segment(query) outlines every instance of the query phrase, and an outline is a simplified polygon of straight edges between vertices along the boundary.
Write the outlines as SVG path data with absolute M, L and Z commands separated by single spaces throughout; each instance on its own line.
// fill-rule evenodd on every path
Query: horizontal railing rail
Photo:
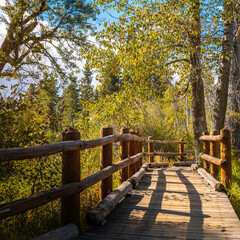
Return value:
M 80 193 L 90 187 L 101 181 L 100 188 L 100 200 L 103 200 L 108 194 L 112 192 L 112 174 L 120 170 L 120 182 L 124 185 L 118 186 L 121 188 L 125 185 L 130 189 L 134 188 L 139 181 L 140 177 L 145 173 L 145 168 L 142 164 L 142 158 L 148 156 L 152 164 L 154 161 L 154 156 L 175 157 L 179 156 L 179 160 L 184 161 L 188 152 L 184 152 L 184 144 L 187 144 L 182 139 L 179 141 L 170 141 L 154 140 L 150 138 L 145 139 L 140 136 L 134 131 L 123 127 L 120 135 L 113 135 L 113 129 L 108 125 L 101 128 L 101 137 L 89 140 L 80 140 L 80 134 L 76 129 L 70 128 L 63 133 L 63 142 L 54 143 L 45 145 L 22 148 L 0 149 L 0 163 L 19 160 L 30 159 L 56 154 L 62 152 L 62 185 L 36 194 L 31 196 L 8 203 L 0 205 L 0 220 L 38 207 L 60 198 L 62 199 L 62 223 L 67 224 L 73 221 L 79 228 L 80 200 Z M 80 150 L 96 147 L 101 147 L 100 156 L 100 170 L 92 175 L 80 180 Z M 179 144 L 179 152 L 154 152 L 153 148 L 153 144 Z M 114 164 L 112 162 L 112 144 L 120 141 L 120 161 Z M 148 147 L 151 146 L 146 153 L 142 151 L 143 143 L 148 143 Z M 153 166 L 169 166 L 166 164 L 153 164 Z M 129 180 L 133 187 L 130 187 L 128 183 L 123 183 Z M 72 204 L 75 204 L 73 208 Z
M 211 177 L 207 175 L 202 169 L 200 174 L 208 177 L 207 178 L 210 184 L 215 186 L 219 189 L 221 189 L 218 182 L 216 185 L 216 180 L 212 179 L 211 176 L 214 177 L 215 179 L 218 175 L 219 171 L 218 166 L 222 167 L 221 168 L 221 184 L 226 188 L 231 188 L 232 176 L 231 150 L 231 132 L 227 128 L 221 129 L 220 135 L 218 135 L 217 131 L 213 130 L 209 136 L 207 132 L 203 132 L 203 136 L 199 138 L 203 143 L 203 153 L 200 153 L 198 156 L 204 160 L 204 171 L 208 171 L 210 166 L 210 171 Z M 219 155 L 219 141 L 220 143 L 220 158 Z

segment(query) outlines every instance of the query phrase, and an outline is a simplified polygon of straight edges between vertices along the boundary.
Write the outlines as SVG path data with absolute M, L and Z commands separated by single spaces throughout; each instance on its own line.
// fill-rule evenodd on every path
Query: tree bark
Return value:
M 201 60 L 201 34 L 200 11 L 200 2 L 195 0 L 192 4 L 193 22 L 191 28 L 191 32 L 189 33 L 190 43 L 190 63 L 191 67 L 190 80 L 192 87 L 192 111 L 193 117 L 194 139 L 194 143 L 196 149 L 199 143 L 199 138 L 202 134 L 202 132 L 206 130 L 206 118 L 205 111 L 204 90 L 202 77 Z
M 240 28 L 239 26 L 240 22 L 236 17 L 234 20 L 234 33 L 233 48 L 233 52 L 231 60 L 231 70 L 230 74 L 229 91 L 228 105 L 227 124 L 228 128 L 232 131 L 232 144 L 235 148 L 240 149 Z
M 229 19 L 229 11 L 231 11 L 232 4 L 228 2 L 225 0 L 224 3 L 224 11 L 223 15 L 224 23 L 224 30 L 222 44 L 221 62 L 220 65 L 218 81 L 216 92 L 216 98 L 214 107 L 213 112 L 212 126 L 211 129 L 215 129 L 219 132 L 224 126 L 227 107 L 228 94 L 229 80 L 230 75 L 231 57 L 231 53 L 233 45 L 233 23 L 231 19 Z

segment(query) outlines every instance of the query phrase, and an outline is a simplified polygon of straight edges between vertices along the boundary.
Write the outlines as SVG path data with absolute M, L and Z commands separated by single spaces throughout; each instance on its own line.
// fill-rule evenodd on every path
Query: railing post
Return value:
M 136 143 L 135 141 L 131 141 L 130 143 L 129 152 L 129 157 L 133 156 L 134 154 L 135 156 L 136 150 Z M 136 170 L 136 165 L 137 164 L 133 163 L 129 165 L 128 170 L 128 177 L 130 177 L 135 174 Z M 129 132 L 131 134 L 135 134 L 135 131 L 132 129 L 130 129 Z
M 183 142 L 179 144 L 179 153 L 184 153 L 184 142 L 183 138 L 179 141 Z M 179 158 L 179 159 L 182 163 L 185 159 L 185 156 L 184 155 L 180 155 Z
M 120 141 L 120 160 L 124 160 L 124 159 L 128 158 L 128 154 L 129 148 L 130 143 L 127 141 Z M 120 183 L 122 183 L 128 179 L 128 167 L 126 167 L 121 170 L 120 171 Z M 129 133 L 129 129 L 125 127 L 124 126 L 121 130 L 120 135 Z
M 214 157 L 217 157 L 218 159 L 218 142 L 216 141 L 211 141 L 210 144 L 210 155 Z M 210 171 L 211 175 L 215 177 L 216 178 L 218 174 L 218 166 L 214 164 L 210 163 Z M 211 133 L 211 135 L 218 135 L 218 134 L 217 130 L 212 130 Z
M 81 175 L 80 166 L 80 151 L 78 150 L 76 151 L 66 151 L 62 153 L 62 184 L 68 184 L 68 183 L 80 181 L 80 173 Z M 61 203 L 61 216 L 62 224 L 65 225 L 69 223 L 73 223 L 80 227 L 80 194 L 76 194 L 65 197 L 63 197 Z M 62 137 L 63 141 L 81 140 L 80 139 L 80 133 L 79 131 L 75 129 L 70 127 L 63 132 Z
M 154 143 L 148 143 L 148 153 L 150 153 L 154 152 Z M 149 163 L 154 162 L 154 156 L 149 156 Z M 150 136 L 147 138 L 150 140 L 153 138 Z
M 221 141 L 221 159 L 226 159 L 226 165 L 222 166 L 221 167 L 221 182 L 223 186 L 229 189 L 231 188 L 232 178 L 232 168 L 231 149 L 231 131 L 226 128 L 225 128 L 221 130 L 221 134 L 223 137 L 223 139 Z
M 102 169 L 108 166 L 112 165 L 112 143 L 105 145 L 100 147 L 100 169 Z M 108 194 L 112 192 L 112 176 L 109 176 L 101 181 L 100 186 L 100 201 L 102 201 Z M 100 137 L 104 137 L 109 135 L 113 135 L 113 128 L 108 125 L 106 125 L 101 128 Z
M 208 141 L 203 141 L 203 151 L 205 154 L 209 154 L 210 152 L 210 145 Z M 204 160 L 203 164 L 204 162 L 204 168 L 207 172 L 209 166 L 208 162 L 205 160 Z M 202 135 L 209 135 L 209 132 L 208 131 L 204 131 L 203 133 L 202 131 Z
M 143 152 L 142 151 L 143 144 L 141 140 L 139 143 L 138 141 L 139 147 L 139 153 Z M 139 163 L 139 168 L 141 168 L 142 164 L 142 158 L 140 158 Z M 138 134 L 139 137 L 142 137 L 140 136 L 142 135 Z

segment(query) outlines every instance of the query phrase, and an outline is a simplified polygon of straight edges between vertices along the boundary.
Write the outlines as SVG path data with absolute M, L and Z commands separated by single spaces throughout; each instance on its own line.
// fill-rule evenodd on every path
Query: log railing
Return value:
M 220 190 L 223 186 L 228 189 L 231 187 L 232 177 L 232 173 L 231 150 L 231 132 L 227 128 L 221 129 L 220 135 L 218 135 L 217 131 L 213 130 L 209 136 L 207 132 L 203 132 L 203 136 L 200 137 L 200 140 L 203 141 L 203 153 L 200 153 L 198 156 L 204 160 L 204 170 L 200 170 L 200 174 L 205 176 L 208 181 L 216 190 Z M 219 172 L 219 165 L 221 169 L 221 181 L 222 187 L 219 182 L 214 179 L 218 176 Z M 210 172 L 211 176 L 207 173 L 210 167 Z M 219 154 L 219 141 L 220 143 L 220 157 Z
M 142 165 L 142 158 L 147 155 L 154 166 L 154 156 L 180 156 L 181 162 L 187 154 L 184 151 L 184 141 L 166 141 L 154 140 L 150 138 L 146 139 L 139 136 L 139 134 L 126 128 L 123 128 L 120 135 L 113 135 L 113 129 L 109 126 L 104 126 L 101 130 L 101 137 L 96 139 L 88 140 L 80 140 L 80 133 L 76 129 L 68 128 L 63 134 L 63 142 L 24 148 L 0 149 L 0 162 L 6 162 L 16 160 L 31 159 L 39 157 L 46 156 L 62 152 L 62 185 L 13 202 L 0 205 L 0 219 L 4 219 L 40 206 L 59 198 L 62 198 L 61 212 L 62 224 L 65 225 L 71 223 L 75 223 L 79 228 L 80 200 L 80 193 L 86 189 L 101 181 L 100 200 L 103 200 L 97 208 L 96 212 L 89 213 L 87 218 L 90 223 L 98 223 L 103 220 L 104 214 L 100 217 L 95 213 L 104 211 L 107 215 L 115 204 L 108 204 L 109 198 L 116 204 L 129 191 L 136 186 L 145 172 L 148 164 Z M 97 147 L 101 146 L 100 166 L 101 170 L 81 180 L 80 179 L 80 150 Z M 168 144 L 180 144 L 179 153 L 175 153 L 153 152 L 153 143 Z M 120 185 L 117 192 L 122 192 L 121 196 L 116 195 L 114 190 L 112 193 L 112 174 L 120 170 Z M 115 142 L 120 142 L 120 161 L 114 164 L 112 162 L 112 144 Z M 150 146 L 148 153 L 142 152 L 142 145 L 145 141 Z M 168 166 L 165 162 L 162 166 Z

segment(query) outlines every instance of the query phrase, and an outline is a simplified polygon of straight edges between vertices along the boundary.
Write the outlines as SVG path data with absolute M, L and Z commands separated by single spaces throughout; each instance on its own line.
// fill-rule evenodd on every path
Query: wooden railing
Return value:
M 231 150 L 231 132 L 227 128 L 221 129 L 220 135 L 218 135 L 217 131 L 213 130 L 209 136 L 207 132 L 203 132 L 203 136 L 200 137 L 200 140 L 203 141 L 203 153 L 200 153 L 198 156 L 204 160 L 204 170 L 208 171 L 210 166 L 210 172 L 211 176 L 209 176 L 202 170 L 200 168 L 201 174 L 204 174 L 210 184 L 217 190 L 221 190 L 223 186 L 228 189 L 231 187 L 232 177 L 232 173 Z M 221 184 L 215 179 L 219 173 L 219 165 L 221 169 Z M 220 157 L 219 154 L 219 141 L 220 143 Z
M 101 128 L 101 137 L 96 139 L 88 140 L 80 140 L 80 134 L 78 130 L 69 127 L 63 134 L 63 142 L 24 148 L 0 149 L 0 162 L 6 162 L 14 160 L 32 159 L 37 157 L 46 156 L 62 152 L 62 185 L 40 193 L 6 204 L 0 205 L 0 219 L 4 219 L 40 206 L 59 198 L 62 198 L 61 212 L 62 224 L 75 223 L 79 228 L 80 210 L 80 193 L 86 189 L 101 181 L 100 200 L 102 201 L 94 211 L 88 214 L 87 218 L 90 223 L 98 223 L 103 220 L 106 216 L 118 202 L 122 198 L 131 190 L 136 186 L 145 172 L 148 165 L 142 165 L 142 159 L 145 155 L 149 157 L 149 161 L 152 165 L 154 161 L 154 156 L 180 156 L 179 160 L 183 161 L 186 155 L 184 151 L 184 141 L 166 141 L 154 140 L 150 138 L 146 139 L 142 138 L 134 131 L 122 127 L 120 135 L 113 135 L 113 129 L 108 125 Z M 80 150 L 97 147 L 101 146 L 100 157 L 100 166 L 101 170 L 81 180 L 80 179 Z M 168 144 L 179 144 L 179 153 L 159 152 L 154 152 L 153 147 L 153 143 Z M 121 184 L 116 191 L 122 192 L 122 195 L 116 195 L 112 190 L 112 174 L 120 170 L 120 180 Z M 112 165 L 112 146 L 114 142 L 120 142 L 120 161 Z M 142 143 L 148 143 L 148 153 L 142 151 Z M 101 213 L 104 208 L 104 214 Z

